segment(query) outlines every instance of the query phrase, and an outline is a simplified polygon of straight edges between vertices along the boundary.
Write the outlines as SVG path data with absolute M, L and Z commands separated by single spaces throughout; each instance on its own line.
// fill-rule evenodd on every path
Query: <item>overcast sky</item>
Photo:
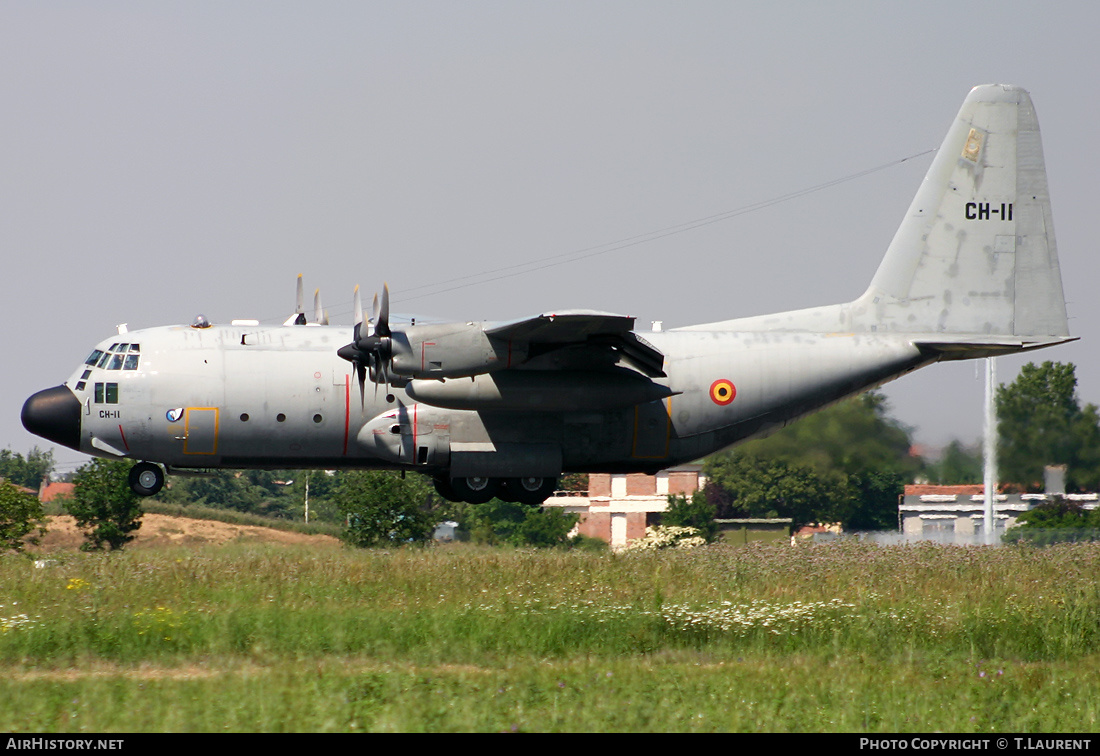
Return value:
M 23 430 L 18 415 L 27 395 L 65 380 L 96 343 L 125 321 L 131 329 L 189 321 L 200 311 L 215 323 L 248 317 L 279 323 L 293 310 L 295 276 L 302 272 L 308 292 L 319 286 L 334 322 L 350 323 L 352 289 L 358 282 L 368 294 L 389 281 L 395 310 L 440 319 L 501 320 L 574 306 L 635 315 L 641 328 L 662 319 L 665 328 L 854 299 L 865 289 L 926 169 L 969 88 L 994 81 L 1029 88 L 1041 123 L 1074 344 L 998 361 L 999 378 L 1007 383 L 1029 359 L 1075 362 L 1082 401 L 1100 403 L 1100 332 L 1094 294 L 1100 263 L 1085 226 L 1097 213 L 1100 4 L 1045 2 L 669 2 L 619 1 L 404 2 L 22 2 L 0 4 L 0 230 L 7 298 L 0 448 L 53 447 Z M 983 383 L 973 362 L 932 366 L 887 386 L 893 413 L 927 445 L 981 436 Z M 664 228 L 763 203 L 764 208 L 642 243 L 614 244 Z M 898 164 L 773 205 L 768 201 L 894 163 Z M 57 459 L 72 464 L 86 457 L 58 448 Z

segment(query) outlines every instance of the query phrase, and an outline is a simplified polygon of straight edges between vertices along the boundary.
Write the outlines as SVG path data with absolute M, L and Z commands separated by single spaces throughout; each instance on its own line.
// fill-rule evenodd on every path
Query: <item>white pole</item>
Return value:
M 309 474 L 307 473 L 305 485 L 305 523 L 309 523 Z
M 997 424 L 995 400 L 996 382 L 995 357 L 987 358 L 985 410 L 984 447 L 984 526 L 985 536 L 984 540 L 987 545 L 994 543 L 994 500 L 996 492 L 996 462 Z

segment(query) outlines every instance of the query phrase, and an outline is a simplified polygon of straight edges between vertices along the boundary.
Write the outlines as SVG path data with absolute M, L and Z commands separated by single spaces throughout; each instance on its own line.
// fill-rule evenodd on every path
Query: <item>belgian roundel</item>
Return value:
M 733 383 L 726 379 L 719 379 L 712 384 L 710 388 L 710 397 L 717 405 L 728 405 L 733 401 L 736 395 L 736 389 Z

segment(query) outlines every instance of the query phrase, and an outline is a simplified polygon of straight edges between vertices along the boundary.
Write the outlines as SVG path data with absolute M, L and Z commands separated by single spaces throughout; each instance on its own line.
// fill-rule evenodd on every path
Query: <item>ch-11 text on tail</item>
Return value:
M 64 384 L 28 398 L 21 415 L 27 430 L 71 448 L 96 456 L 134 459 L 130 485 L 147 496 L 161 489 L 165 470 L 196 468 L 371 468 L 415 471 L 431 476 L 442 496 L 476 503 L 494 496 L 534 504 L 549 496 L 562 472 L 657 471 L 772 431 L 816 409 L 937 361 L 997 355 L 1049 346 L 1069 339 L 1039 128 L 1030 96 L 1018 87 L 986 84 L 969 92 L 865 294 L 852 302 L 637 335 L 632 318 L 595 311 L 563 311 L 510 322 L 392 326 L 386 288 L 365 320 L 357 291 L 354 327 L 329 326 L 318 303 L 312 323 L 301 309 L 283 326 L 197 323 L 133 331 L 102 341 Z

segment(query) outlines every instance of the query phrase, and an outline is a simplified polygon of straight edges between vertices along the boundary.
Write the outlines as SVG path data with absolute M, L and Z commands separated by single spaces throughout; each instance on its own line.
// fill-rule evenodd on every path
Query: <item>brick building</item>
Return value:
M 553 497 L 545 502 L 545 506 L 554 506 L 580 515 L 579 534 L 604 540 L 616 548 L 627 545 L 630 541 L 644 537 L 646 526 L 654 524 L 657 515 L 667 510 L 668 495 L 684 495 L 689 496 L 705 484 L 701 465 L 684 465 L 659 472 L 655 475 L 594 473 L 590 475 L 587 495 Z

